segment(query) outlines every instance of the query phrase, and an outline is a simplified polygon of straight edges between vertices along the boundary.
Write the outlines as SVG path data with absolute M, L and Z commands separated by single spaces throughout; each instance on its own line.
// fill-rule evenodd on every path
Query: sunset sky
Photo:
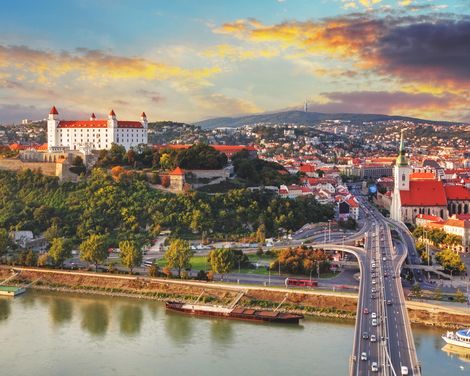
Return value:
M 311 111 L 379 113 L 406 115 L 432 119 L 470 121 L 470 0 L 211 0 L 131 0 L 127 1 L 99 0 L 35 1 L 17 0 L 0 2 L 0 122 L 45 118 L 51 105 L 56 105 L 62 118 L 87 118 L 91 112 L 104 116 L 112 107 L 120 119 L 136 119 L 145 110 L 150 121 L 169 120 L 192 122 L 212 117 L 246 114 L 300 107 L 307 97 Z

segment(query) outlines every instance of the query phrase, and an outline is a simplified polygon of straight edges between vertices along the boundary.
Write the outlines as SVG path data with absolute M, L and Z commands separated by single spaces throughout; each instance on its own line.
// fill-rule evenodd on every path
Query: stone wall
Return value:
M 19 159 L 0 159 L 0 169 L 15 171 L 21 171 L 19 170 L 29 169 L 33 171 L 37 171 L 40 170 L 44 175 L 53 176 L 57 176 L 57 165 L 61 163 L 39 162 L 24 162 Z

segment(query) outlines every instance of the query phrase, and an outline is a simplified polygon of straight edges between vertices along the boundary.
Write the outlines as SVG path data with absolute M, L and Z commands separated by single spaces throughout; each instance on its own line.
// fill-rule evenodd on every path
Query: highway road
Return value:
M 365 253 L 361 260 L 361 278 L 359 302 L 351 370 L 351 375 L 402 375 L 405 371 L 405 366 L 409 375 L 420 375 L 420 371 L 411 330 L 405 305 L 405 300 L 401 283 L 400 273 L 401 267 L 407 256 L 408 246 L 394 246 L 392 240 L 389 224 L 384 217 L 362 197 L 361 204 L 371 224 L 371 230 L 366 234 Z

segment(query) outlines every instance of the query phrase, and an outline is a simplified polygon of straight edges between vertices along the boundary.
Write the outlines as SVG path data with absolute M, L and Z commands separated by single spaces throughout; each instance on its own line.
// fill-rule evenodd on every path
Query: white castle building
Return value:
M 148 140 L 148 124 L 145 112 L 141 114 L 140 121 L 127 121 L 117 120 L 116 114 L 111 110 L 107 119 L 97 119 L 93 113 L 89 120 L 60 120 L 58 110 L 53 106 L 49 114 L 47 124 L 48 140 L 48 151 L 55 151 L 66 148 L 73 150 L 93 150 L 110 149 L 113 142 L 123 146 L 127 149 L 142 144 L 147 144 Z

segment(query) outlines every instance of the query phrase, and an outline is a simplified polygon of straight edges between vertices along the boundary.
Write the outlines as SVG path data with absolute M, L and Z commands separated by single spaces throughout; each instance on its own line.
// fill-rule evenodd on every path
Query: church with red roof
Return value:
M 110 111 L 107 119 L 97 119 L 93 112 L 88 120 L 65 120 L 59 119 L 59 113 L 54 105 L 50 111 L 47 122 L 47 138 L 49 151 L 59 151 L 64 149 L 75 150 L 95 150 L 110 149 L 113 143 L 121 145 L 127 149 L 142 144 L 147 144 L 148 140 L 148 124 L 145 112 L 142 113 L 139 121 L 132 121 L 118 120 L 114 110 Z
M 403 132 L 401 133 L 400 150 L 394 169 L 394 189 L 392 195 L 391 218 L 405 223 L 416 224 L 416 217 L 420 218 L 424 215 L 440 217 L 445 220 L 455 214 L 468 214 L 470 210 L 470 189 L 462 185 L 456 185 L 446 184 L 431 173 L 415 172 L 409 165 L 405 152 Z

